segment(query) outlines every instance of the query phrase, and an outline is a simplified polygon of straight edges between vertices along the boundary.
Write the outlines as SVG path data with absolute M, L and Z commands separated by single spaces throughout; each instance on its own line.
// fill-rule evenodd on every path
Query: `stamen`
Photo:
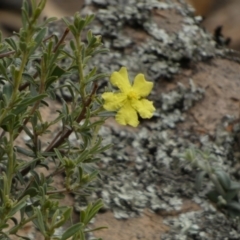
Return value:
M 129 100 L 134 99 L 139 99 L 139 98 L 138 94 L 134 91 L 130 91 L 128 94 L 128 96 Z

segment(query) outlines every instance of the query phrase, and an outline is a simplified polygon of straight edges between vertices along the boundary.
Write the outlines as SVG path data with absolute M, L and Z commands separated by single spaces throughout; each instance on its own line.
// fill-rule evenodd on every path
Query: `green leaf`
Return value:
M 95 74 L 94 76 L 89 78 L 87 81 L 87 83 L 92 82 L 97 80 L 102 79 L 109 76 L 109 74 Z
M 27 105 L 17 105 L 17 107 L 15 107 L 12 111 L 12 113 L 16 115 L 17 117 L 17 115 L 25 113 L 28 107 Z
M 41 212 L 39 208 L 37 207 L 35 208 L 34 209 L 34 210 L 37 215 L 37 219 L 36 219 L 33 221 L 39 229 L 44 236 L 45 236 L 45 229 L 43 217 Z
M 228 201 L 230 201 L 234 199 L 238 194 L 239 190 L 231 190 L 227 191 L 224 198 Z
M 24 206 L 20 211 L 20 222 L 22 222 L 24 217 L 25 217 L 26 207 L 28 206 Z
M 78 35 L 78 31 L 76 27 L 75 26 L 71 24 L 71 25 L 68 26 L 69 29 L 74 36 Z
M 23 129 L 25 132 L 30 138 L 31 139 L 35 138 L 34 137 L 34 136 L 31 131 L 28 127 L 24 125 L 23 128 Z
M 25 197 L 25 195 L 29 195 L 31 198 L 36 196 L 39 192 L 36 188 L 32 187 L 28 188 L 23 194 Z
M 8 103 L 9 103 L 12 96 L 12 94 L 13 90 L 12 85 L 11 85 L 7 83 L 7 85 L 6 83 L 3 87 L 3 94 L 7 97 L 5 98 L 7 102 Z
M 201 191 L 200 190 L 202 186 L 202 183 L 204 178 L 207 174 L 205 171 L 201 171 L 198 173 L 197 174 L 195 182 L 195 186 L 197 190 L 197 191 Z
M 111 51 L 109 49 L 105 48 L 101 48 L 99 49 L 93 50 L 95 51 L 91 54 L 94 55 L 106 53 L 109 53 Z M 108 74 L 108 76 L 109 76 L 109 75 Z
M 76 50 L 75 42 L 72 40 L 70 40 L 70 46 L 73 52 L 77 51 Z
M 69 219 L 70 218 L 72 214 L 72 210 L 74 210 L 70 207 L 69 207 L 61 214 L 63 215 L 65 219 Z
M 4 182 L 0 181 L 0 199 L 2 203 L 4 199 L 3 195 L 4 197 L 3 189 L 2 191 L 3 185 L 2 187 L 3 183 Z
M 218 197 L 221 195 L 217 192 L 219 191 L 213 190 L 209 192 L 208 191 L 207 196 L 212 202 L 217 203 L 218 201 Z
M 38 165 L 39 167 L 43 167 L 47 170 L 49 170 L 49 168 L 48 164 L 40 162 Z
M 68 207 L 63 213 L 61 213 L 60 217 L 61 215 L 61 217 L 59 221 L 56 221 L 56 220 L 59 215 L 58 213 L 58 216 L 56 212 L 54 224 L 53 228 L 57 228 L 60 227 L 67 222 L 70 218 L 72 214 L 72 208 Z M 53 218 L 54 220 L 54 215 Z
M 10 81 L 9 76 L 8 78 L 7 70 L 6 66 L 3 65 L 1 61 L 0 62 L 0 71 L 3 76 L 4 76 L 6 80 Z
M 240 190 L 240 183 L 232 181 L 231 180 L 230 189 L 231 190 Z
M 27 50 L 28 46 L 25 41 L 20 41 L 19 43 L 19 47 L 22 52 L 25 52 Z
M 25 207 L 27 203 L 27 199 L 29 199 L 29 196 L 26 196 L 23 198 L 17 203 L 13 206 L 11 210 L 8 214 L 8 217 L 11 217 L 12 216 L 24 207 Z
M 78 32 L 81 32 L 85 26 L 86 24 L 85 25 L 85 20 L 81 19 L 82 20 L 78 21 L 77 25 L 74 26 L 77 28 Z
M 31 5 L 32 11 L 35 11 L 37 7 L 37 1 L 33 0 L 31 0 Z
M 25 72 L 25 73 L 22 74 L 22 76 L 23 80 L 35 86 L 37 86 L 37 85 L 33 77 L 32 78 L 32 74 L 31 76 L 30 74 Z
M 66 71 L 58 66 L 56 64 L 54 68 L 54 69 L 51 74 L 52 75 L 48 77 L 45 84 L 45 88 L 48 89 L 51 84 L 55 82 L 55 81 L 66 73 Z
M 8 131 L 7 125 L 8 125 L 10 121 L 16 117 L 16 115 L 11 113 L 8 115 L 3 119 L 1 127 L 6 131 Z
M 81 212 L 81 223 L 82 221 L 85 225 L 89 224 L 89 223 L 91 220 L 103 206 L 103 203 L 101 199 L 97 200 L 94 204 L 89 204 L 86 210 Z
M 92 31 L 90 30 L 88 30 L 87 35 L 87 41 L 90 42 L 93 36 Z
M 82 229 L 84 225 L 83 223 L 79 223 L 75 224 L 66 230 L 62 236 L 61 240 L 65 240 L 71 237 Z
M 17 52 L 18 50 L 18 48 L 16 44 L 16 41 L 11 38 L 6 38 L 5 40 L 9 45 L 11 48 Z
M 36 102 L 37 101 L 39 101 L 48 96 L 46 95 L 48 94 L 40 94 L 40 95 L 33 97 L 28 97 L 21 102 L 18 107 L 25 105 L 30 105 Z
M 38 33 L 34 39 L 35 45 L 35 46 L 31 48 L 31 50 L 29 54 L 32 55 L 35 51 L 40 45 L 44 39 L 46 35 L 48 29 L 49 28 L 45 27 L 41 29 Z
M 85 235 L 83 230 L 80 230 L 78 234 L 79 235 L 79 239 L 84 240 L 86 240 Z
M 215 171 L 215 173 L 219 181 L 224 189 L 225 190 L 229 190 L 231 186 L 231 181 L 229 176 L 226 172 L 222 171 Z
M 9 231 L 10 234 L 17 234 L 15 233 L 19 230 L 20 226 L 19 227 L 18 222 L 16 218 L 12 217 L 13 218 L 9 218 L 12 220 L 13 220 L 13 221 L 15 225 L 15 226 L 12 227 Z
M 62 19 L 65 23 L 67 26 L 68 28 L 71 24 L 71 22 L 69 22 L 67 18 L 63 17 Z
M 40 2 L 39 0 L 37 7 L 33 5 L 37 2 L 35 1 L 31 1 L 32 4 L 33 14 L 31 21 L 32 23 L 36 23 L 34 22 L 38 19 L 44 8 L 47 0 L 41 0 Z
M 196 153 L 195 149 L 189 149 L 185 152 L 185 156 L 184 156 L 186 160 L 190 162 L 194 161 L 196 157 Z
M 54 69 L 51 74 L 53 76 L 57 76 L 55 77 L 60 78 L 63 74 L 67 73 L 65 72 L 67 71 L 57 65 L 55 65 Z
M 85 233 L 90 232 L 96 231 L 104 229 L 108 229 L 108 227 L 106 226 L 101 226 L 103 227 L 99 227 L 92 229 L 86 230 L 84 231 Z
M 239 212 L 240 214 L 240 203 L 235 201 L 232 201 L 228 203 L 227 206 L 227 207 Z
M 23 3 L 22 8 L 22 12 L 21 17 L 22 15 L 22 20 L 23 28 L 27 28 L 27 27 L 29 23 L 29 17 L 28 15 L 30 11 L 29 6 L 29 4 L 27 0 L 24 0 Z
M 41 104 L 45 105 L 45 106 L 49 107 L 49 105 L 46 101 L 42 100 L 41 99 Z
M 23 185 L 25 184 L 25 181 L 22 175 L 19 171 L 18 172 L 16 168 L 16 176 L 20 183 Z
M 59 161 L 64 165 L 65 163 L 65 161 L 64 161 L 62 156 L 60 152 L 57 148 L 54 148 L 54 152 L 55 152 L 57 156 Z
M 31 157 L 35 157 L 35 153 L 31 151 L 29 151 L 24 148 L 17 146 L 15 146 L 16 151 L 20 153 L 25 155 L 26 156 Z
M 67 81 L 68 84 L 62 85 L 61 88 L 65 87 L 69 89 L 70 89 L 70 85 L 71 87 L 71 92 L 70 90 L 71 95 L 73 95 L 74 97 L 73 90 L 75 90 L 79 95 L 80 93 L 78 85 L 78 82 L 77 84 L 71 81 Z
M 60 199 L 58 200 L 63 199 L 65 198 L 65 195 L 61 193 L 57 193 L 59 194 L 51 194 L 49 195 L 49 199 L 56 199 L 54 200 Z
M 51 18 L 47 18 L 41 25 L 40 23 L 40 27 L 42 27 L 46 26 L 51 22 L 58 20 L 58 18 L 56 17 L 49 17 Z

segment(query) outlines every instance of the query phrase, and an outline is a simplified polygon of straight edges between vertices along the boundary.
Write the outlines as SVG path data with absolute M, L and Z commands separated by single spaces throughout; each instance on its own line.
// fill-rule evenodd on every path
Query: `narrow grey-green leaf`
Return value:
M 38 47 L 39 47 L 46 35 L 47 31 L 47 27 L 45 27 L 41 29 L 38 33 L 34 39 L 35 45 L 32 49 L 31 47 L 30 55 L 32 55 L 32 52 L 33 54 Z
M 41 212 L 39 208 L 37 207 L 34 209 L 37 215 L 37 217 L 34 222 L 37 226 L 43 235 L 45 234 L 45 229 L 43 217 Z
M 195 186 L 198 192 L 199 190 L 200 192 L 200 188 L 201 190 L 203 180 L 207 173 L 204 171 L 199 171 L 201 172 L 197 173 L 195 181 Z
M 46 97 L 47 97 L 47 94 L 41 94 L 39 95 L 38 95 L 34 97 L 29 97 L 25 99 L 19 104 L 20 106 L 25 105 L 29 105 L 36 102 L 37 101 L 41 100 Z
M 219 181 L 224 189 L 226 190 L 230 189 L 231 185 L 231 181 L 229 176 L 226 172 L 222 171 L 216 171 L 215 173 Z
M 7 102 L 8 104 L 11 98 L 13 89 L 11 85 L 7 83 L 7 85 L 6 83 L 3 87 L 3 93 L 6 97 Z
M 23 198 L 17 203 L 13 206 L 11 210 L 8 214 L 9 217 L 14 215 L 16 213 L 21 209 L 26 206 L 27 202 L 26 201 L 29 197 L 30 196 L 26 196 Z
M 232 201 L 228 203 L 227 206 L 227 207 L 239 212 L 240 212 L 240 203 L 235 201 Z
M 230 189 L 233 190 L 240 190 L 240 183 L 232 181 L 231 180 Z
M 84 224 L 82 223 L 79 223 L 75 224 L 67 229 L 62 236 L 61 240 L 65 240 L 71 237 L 83 228 Z
M 228 201 L 230 201 L 234 199 L 237 195 L 239 190 L 230 190 L 229 192 L 228 190 L 225 196 L 225 199 Z

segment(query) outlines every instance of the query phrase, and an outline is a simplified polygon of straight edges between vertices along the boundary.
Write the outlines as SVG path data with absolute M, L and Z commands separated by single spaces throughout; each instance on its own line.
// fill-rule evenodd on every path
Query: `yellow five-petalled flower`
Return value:
M 151 118 L 155 109 L 152 101 L 145 99 L 151 91 L 153 87 L 153 83 L 145 80 L 144 74 L 139 74 L 136 76 L 132 85 L 129 81 L 127 70 L 124 66 L 117 72 L 113 72 L 110 79 L 112 85 L 118 88 L 121 91 L 115 92 L 107 92 L 103 93 L 102 97 L 104 100 L 104 104 L 103 106 L 105 110 L 112 111 L 117 111 L 115 118 L 118 123 L 122 125 L 130 125 L 134 127 L 137 127 L 139 123 L 138 118 L 138 114 L 143 118 Z

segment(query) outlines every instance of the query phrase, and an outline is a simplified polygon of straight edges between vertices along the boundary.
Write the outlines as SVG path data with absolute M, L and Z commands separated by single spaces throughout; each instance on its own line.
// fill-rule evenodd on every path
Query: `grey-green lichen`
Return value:
M 103 71 L 112 71 L 121 66 L 125 65 L 134 72 L 138 72 L 144 70 L 150 80 L 157 80 L 161 77 L 171 77 L 180 70 L 181 66 L 188 64 L 191 62 L 204 60 L 212 57 L 216 54 L 215 44 L 210 35 L 199 27 L 199 18 L 193 17 L 193 13 L 189 7 L 182 8 L 180 4 L 173 1 L 160 1 L 134 0 L 127 3 L 123 1 L 107 1 L 103 8 L 98 9 L 96 16 L 96 20 L 92 26 L 95 34 L 101 34 L 104 40 L 104 44 L 113 51 L 94 60 Z M 164 10 L 170 14 L 175 11 L 175 16 L 180 16 L 179 29 L 170 33 L 167 28 L 156 23 L 154 19 L 154 10 Z M 145 33 L 146 37 L 142 42 L 138 42 L 134 36 L 134 30 Z M 97 1 L 92 1 L 93 6 Z M 128 48 L 131 50 L 125 53 Z M 127 27 L 131 30 L 126 31 Z
M 164 78 L 170 79 L 183 68 L 188 68 L 193 63 L 210 59 L 221 51 L 214 46 L 216 45 L 211 35 L 205 32 L 199 25 L 201 18 L 194 17 L 192 8 L 185 4 L 181 4 L 176 1 L 139 0 L 123 1 L 116 0 L 106 1 L 108 0 L 87 1 L 86 5 L 82 12 L 83 15 L 91 13 L 96 13 L 95 19 L 90 27 L 94 34 L 102 36 L 104 45 L 108 48 L 110 48 L 110 52 L 96 56 L 92 59 L 92 66 L 97 66 L 100 72 L 111 72 L 117 70 L 122 66 L 126 66 L 131 74 L 135 75 L 140 72 L 144 73 L 149 80 L 158 81 Z M 179 21 L 175 23 L 177 29 L 169 31 L 168 27 L 171 23 L 168 18 L 172 18 L 179 18 Z M 60 36 L 60 31 L 58 25 L 51 25 L 49 31 Z M 156 18 L 157 16 L 164 24 L 157 23 Z M 66 90 L 62 95 L 69 95 Z M 75 76 L 68 80 L 74 81 Z M 105 87 L 106 79 L 102 82 Z M 66 82 L 66 77 L 61 81 Z M 165 15 L 160 14 L 165 11 Z M 170 17 L 167 15 L 174 15 Z

